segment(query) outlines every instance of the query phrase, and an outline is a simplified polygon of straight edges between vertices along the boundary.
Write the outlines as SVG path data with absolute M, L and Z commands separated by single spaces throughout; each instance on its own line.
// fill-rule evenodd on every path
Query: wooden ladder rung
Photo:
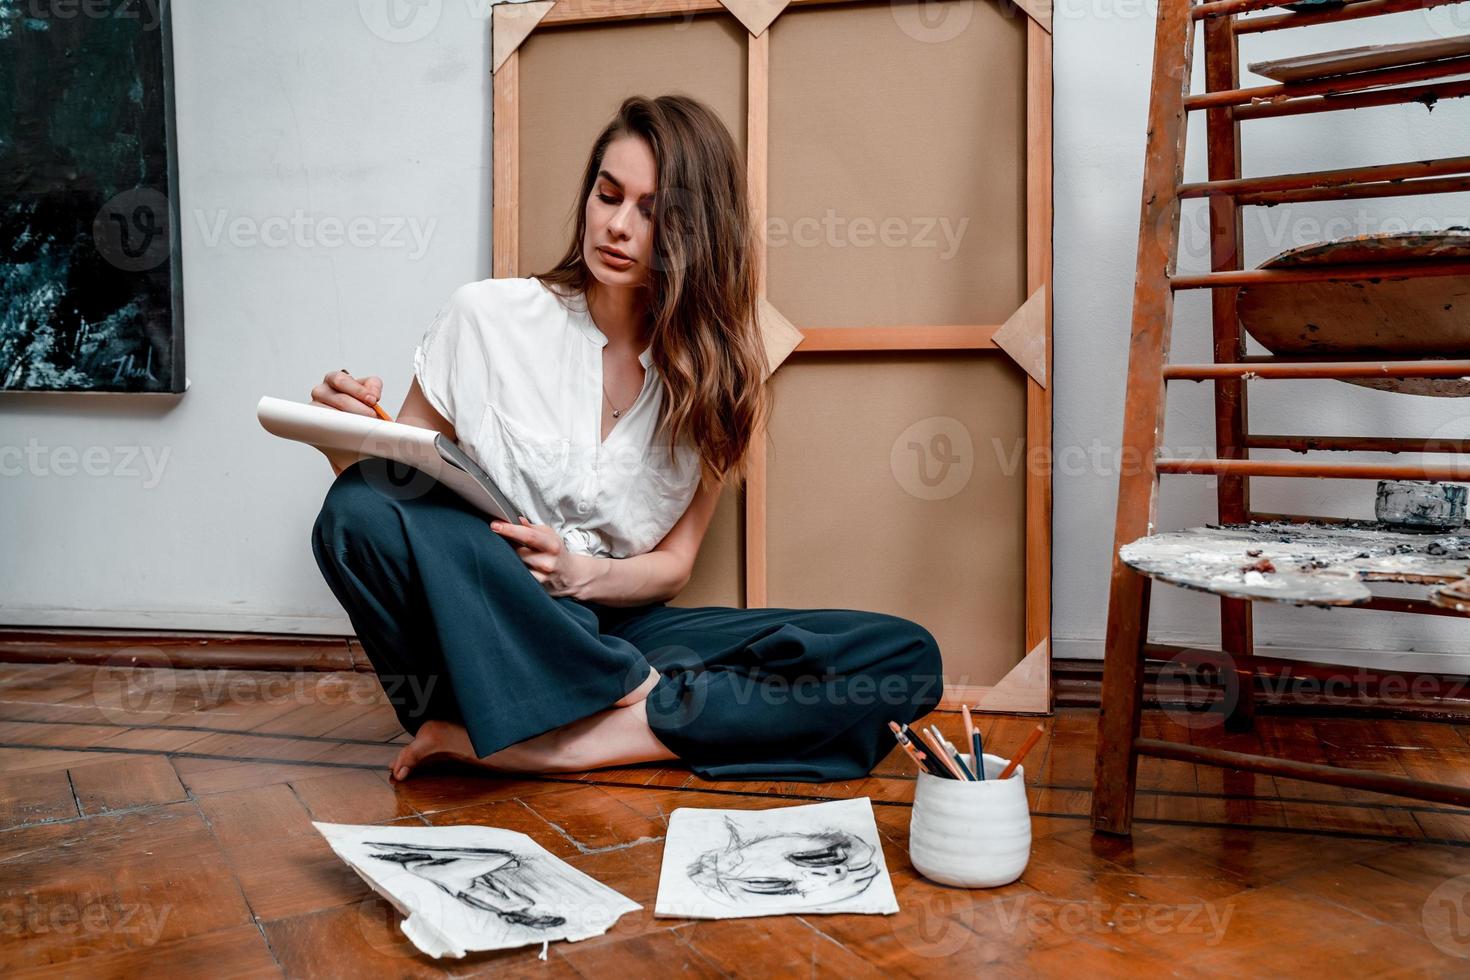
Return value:
M 1461 464 L 1447 463 L 1398 464 L 1313 462 L 1290 460 L 1199 458 L 1165 458 L 1155 459 L 1155 469 L 1159 474 L 1248 476 L 1255 477 L 1296 477 L 1352 479 L 1462 481 L 1470 480 L 1470 461 Z
M 1436 360 L 1325 361 L 1171 364 L 1163 366 L 1164 380 L 1253 379 L 1437 378 L 1470 377 L 1470 360 Z
M 1470 55 L 1437 61 L 1365 71 L 1354 74 L 1297 82 L 1288 82 L 1259 86 L 1228 89 L 1187 96 L 1184 103 L 1186 110 L 1196 111 L 1233 106 L 1242 106 L 1317 95 L 1337 95 L 1464 74 L 1470 70 Z
M 1234 24 L 1234 33 L 1238 35 L 1301 27 L 1373 17 L 1402 12 L 1421 11 L 1462 2 L 1466 0 L 1366 0 L 1352 3 L 1345 7 L 1314 11 L 1285 11 L 1281 13 L 1248 18 L 1238 18 Z
M 1140 754 L 1186 762 L 1261 773 L 1269 775 L 1344 786 L 1367 791 L 1403 795 L 1418 799 L 1470 807 L 1470 786 L 1433 783 L 1405 776 L 1310 763 L 1153 739 L 1137 738 L 1133 748 Z
M 1243 206 L 1272 206 L 1284 203 L 1289 203 L 1413 196 L 1427 194 L 1443 194 L 1470 191 L 1470 175 L 1450 176 L 1344 184 L 1326 187 L 1241 194 L 1235 197 L 1236 204 Z
M 1412 452 L 1470 454 L 1470 439 L 1416 438 L 1374 436 L 1318 436 L 1250 433 L 1244 437 L 1243 446 L 1248 449 L 1276 449 L 1303 453 L 1313 451 L 1344 451 L 1393 453 Z
M 1381 279 L 1392 280 L 1442 276 L 1470 275 L 1470 260 L 1423 260 L 1398 263 L 1361 263 L 1338 265 L 1305 265 L 1289 268 L 1235 270 L 1189 275 L 1174 275 L 1169 281 L 1171 289 L 1215 288 L 1305 282 L 1343 282 Z
M 1243 120 L 1401 104 L 1417 102 L 1431 107 L 1439 101 L 1470 95 L 1470 79 L 1438 80 L 1428 83 L 1332 94 L 1312 95 L 1295 98 L 1288 98 L 1235 107 L 1232 111 L 1236 120 Z
M 1181 199 L 1219 195 L 1238 196 L 1253 193 L 1307 189 L 1323 189 L 1361 183 L 1396 181 L 1424 177 L 1470 174 L 1470 156 L 1355 167 L 1323 171 L 1187 183 L 1178 185 L 1177 192 Z
M 1207 2 L 1191 5 L 1190 16 L 1196 20 L 1239 14 L 1284 7 L 1285 0 L 1211 0 Z M 1345 0 L 1346 6 L 1330 11 L 1317 11 L 1310 14 L 1318 23 L 1350 18 L 1343 16 L 1354 7 L 1369 5 L 1368 0 Z M 1397 9 L 1417 9 L 1414 5 Z

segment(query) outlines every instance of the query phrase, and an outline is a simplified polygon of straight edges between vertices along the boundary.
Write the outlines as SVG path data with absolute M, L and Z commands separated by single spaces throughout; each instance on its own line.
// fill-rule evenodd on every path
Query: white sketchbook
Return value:
M 263 427 L 273 434 L 323 449 L 355 453 L 359 458 L 380 457 L 410 466 L 444 485 L 484 513 L 516 525 L 522 512 L 500 489 L 475 460 L 444 435 L 430 429 L 264 395 L 257 404 L 257 417 Z
M 643 907 L 559 859 L 522 832 L 479 826 L 423 827 L 337 824 L 312 821 L 338 855 L 403 915 L 402 932 L 418 949 L 433 957 L 464 957 L 467 952 L 502 949 L 559 940 L 577 941 L 605 933 L 622 915 Z
M 713 919 L 785 914 L 838 913 L 894 914 L 899 910 L 883 854 L 869 797 L 763 810 L 676 808 L 669 819 L 654 915 Z

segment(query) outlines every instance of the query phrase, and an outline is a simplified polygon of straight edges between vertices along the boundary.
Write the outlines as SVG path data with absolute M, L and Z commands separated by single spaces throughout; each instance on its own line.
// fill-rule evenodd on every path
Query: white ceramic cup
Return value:
M 1000 886 L 1017 880 L 1028 864 L 1031 847 L 1031 822 L 1025 791 L 1023 766 L 1003 781 L 997 778 L 1010 760 L 984 754 L 986 780 L 962 781 L 919 773 L 911 815 L 909 854 L 914 867 L 927 878 L 942 884 L 971 888 Z M 972 755 L 962 754 L 966 767 L 972 767 Z

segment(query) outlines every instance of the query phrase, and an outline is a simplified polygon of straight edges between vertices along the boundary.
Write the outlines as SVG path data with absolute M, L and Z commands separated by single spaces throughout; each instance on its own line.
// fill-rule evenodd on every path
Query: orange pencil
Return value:
M 999 775 L 999 779 L 1003 780 L 1010 777 L 1025 756 L 1029 752 L 1044 733 L 1044 726 L 1039 722 L 1035 728 L 1023 743 L 1019 750 Z

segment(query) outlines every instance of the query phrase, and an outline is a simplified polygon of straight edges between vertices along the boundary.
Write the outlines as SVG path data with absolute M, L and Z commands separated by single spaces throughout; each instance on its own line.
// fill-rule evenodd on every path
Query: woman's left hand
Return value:
M 535 578 L 554 597 L 576 597 L 588 577 L 585 565 L 588 556 L 567 550 L 561 537 L 553 528 L 544 524 L 533 524 L 522 515 L 520 526 L 497 520 L 491 522 L 491 529 L 510 541 Z

